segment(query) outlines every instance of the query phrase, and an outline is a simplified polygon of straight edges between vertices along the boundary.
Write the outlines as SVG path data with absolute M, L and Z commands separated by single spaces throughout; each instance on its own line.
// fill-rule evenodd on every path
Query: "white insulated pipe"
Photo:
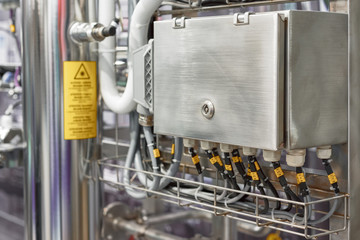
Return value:
M 116 46 L 115 38 L 110 37 L 99 43 L 99 67 L 100 91 L 103 99 L 107 107 L 115 113 L 128 113 L 132 111 L 136 108 L 136 104 L 133 99 L 134 86 L 133 79 L 133 71 L 132 56 L 134 51 L 147 43 L 147 39 L 148 27 L 151 17 L 161 4 L 163 0 L 141 0 L 136 6 L 131 19 L 129 42 L 129 53 L 128 66 L 129 74 L 127 84 L 124 93 L 119 93 L 116 86 L 115 71 L 114 67 L 115 57 L 114 51 Z M 115 17 L 115 0 L 103 0 L 99 6 L 99 22 L 107 26 Z

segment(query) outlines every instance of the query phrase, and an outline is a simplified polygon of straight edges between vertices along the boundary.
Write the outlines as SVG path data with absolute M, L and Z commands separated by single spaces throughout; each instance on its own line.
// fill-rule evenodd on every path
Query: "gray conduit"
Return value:
M 173 162 L 166 173 L 165 172 L 165 176 L 169 176 L 173 177 L 178 171 L 180 165 L 183 152 L 183 142 L 182 138 L 175 138 L 175 152 Z M 143 171 L 144 169 L 142 162 L 141 155 L 136 155 L 135 158 L 135 168 L 139 170 Z M 152 181 L 148 179 L 146 180 L 146 174 L 140 173 L 138 173 L 138 177 L 140 181 L 144 186 L 147 180 L 147 184 L 152 184 Z M 158 189 L 162 189 L 166 187 L 171 181 L 171 179 L 166 178 L 162 178 Z M 153 136 L 150 128 L 145 129 L 147 128 L 144 127 L 144 131 L 145 137 L 149 139 L 153 139 Z M 152 150 L 153 150 L 153 145 L 152 148 L 149 148 L 149 151 L 153 160 L 157 160 L 154 158 Z

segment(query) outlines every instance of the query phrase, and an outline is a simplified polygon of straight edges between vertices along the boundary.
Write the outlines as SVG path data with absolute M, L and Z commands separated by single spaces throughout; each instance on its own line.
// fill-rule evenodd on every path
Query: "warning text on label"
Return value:
M 64 72 L 64 138 L 67 140 L 84 139 L 96 137 L 97 129 L 97 91 L 96 68 L 96 62 L 86 61 L 65 61 L 63 66 Z

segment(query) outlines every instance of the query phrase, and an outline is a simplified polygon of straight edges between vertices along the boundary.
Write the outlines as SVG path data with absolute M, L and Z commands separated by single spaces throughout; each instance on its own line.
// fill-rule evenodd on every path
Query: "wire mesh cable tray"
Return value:
M 247 192 L 205 183 L 193 181 L 178 177 L 173 177 L 142 170 L 131 168 L 108 162 L 118 159 L 113 157 L 99 160 L 97 165 L 98 177 L 100 181 L 117 189 L 131 189 L 139 191 L 143 191 L 147 193 L 147 197 L 159 198 L 164 201 L 169 203 L 176 204 L 183 207 L 187 207 L 201 211 L 208 212 L 218 216 L 225 216 L 232 219 L 257 225 L 259 227 L 266 227 L 288 233 L 303 237 L 307 239 L 314 239 L 332 234 L 337 234 L 346 230 L 348 226 L 348 206 L 349 194 L 340 194 L 336 196 L 308 202 L 299 202 L 260 194 L 251 192 Z M 343 212 L 345 214 L 335 214 L 331 217 L 336 217 L 343 221 L 342 226 L 336 229 L 331 229 L 312 226 L 309 222 L 309 218 L 311 214 L 308 209 L 313 208 L 312 212 L 322 215 L 327 213 L 315 209 L 314 206 L 321 203 L 329 203 L 335 200 L 340 201 L 343 210 L 338 209 L 339 212 Z M 295 221 L 295 217 L 299 216 L 299 212 L 295 213 L 292 221 L 276 218 L 273 210 L 266 214 L 261 214 L 261 206 L 263 199 L 268 199 L 269 203 L 278 201 L 284 204 L 293 204 L 297 210 L 301 208 L 304 209 L 302 222 Z M 239 194 L 245 194 L 253 198 L 253 203 L 256 211 L 252 212 L 241 209 L 234 208 L 220 202 L 217 197 L 219 191 L 225 191 L 230 194 L 232 193 Z M 174 193 L 164 190 L 152 190 L 148 188 L 147 183 L 145 185 L 137 184 L 131 184 L 138 174 L 143 174 L 149 177 L 159 177 L 172 180 L 176 185 Z M 185 184 L 200 188 L 205 188 L 213 193 L 214 196 L 212 202 L 202 200 L 197 197 L 191 198 L 182 196 L 181 184 Z M 104 178 L 103 170 L 106 168 L 116 169 L 118 176 L 120 172 L 128 171 L 134 174 L 129 183 L 124 182 L 119 176 L 116 180 Z

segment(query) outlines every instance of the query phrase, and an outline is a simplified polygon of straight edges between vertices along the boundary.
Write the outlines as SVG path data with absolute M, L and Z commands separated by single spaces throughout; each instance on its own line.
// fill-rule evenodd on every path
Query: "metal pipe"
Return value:
M 251 236 L 259 238 L 261 237 L 264 238 L 271 232 L 271 229 L 264 227 L 259 227 L 255 224 L 251 224 L 246 222 L 238 221 L 237 222 L 237 231 L 245 234 Z
M 170 213 L 167 214 L 156 216 L 151 217 L 145 220 L 144 224 L 148 225 L 169 224 L 186 219 L 201 219 L 210 220 L 212 216 L 212 214 L 204 212 L 198 211 L 182 211 L 178 212 Z
M 62 67 L 63 61 L 96 60 L 95 54 L 91 50 L 97 45 L 85 43 L 81 45 L 73 44 L 67 34 L 69 25 L 74 21 L 90 22 L 95 20 L 95 1 L 69 0 L 50 1 L 44 0 L 23 0 L 22 4 L 23 69 L 24 89 L 24 128 L 27 145 L 27 151 L 25 163 L 25 239 L 44 240 L 50 239 L 55 240 L 66 239 L 70 240 L 99 239 L 100 210 L 98 205 L 102 201 L 95 196 L 100 194 L 99 182 L 88 181 L 81 166 L 84 159 L 95 160 L 99 154 L 99 139 L 65 141 L 63 134 L 63 108 Z
M 124 219 L 119 218 L 114 220 L 114 224 L 116 225 L 116 228 L 126 230 L 126 232 L 134 233 L 139 235 L 140 236 L 146 237 L 146 239 L 161 240 L 170 240 L 168 239 L 175 240 L 184 240 L 188 238 L 184 238 L 180 237 L 170 234 L 166 233 L 163 231 L 151 228 L 146 227 L 148 226 L 138 224 L 134 221 L 122 220 Z

